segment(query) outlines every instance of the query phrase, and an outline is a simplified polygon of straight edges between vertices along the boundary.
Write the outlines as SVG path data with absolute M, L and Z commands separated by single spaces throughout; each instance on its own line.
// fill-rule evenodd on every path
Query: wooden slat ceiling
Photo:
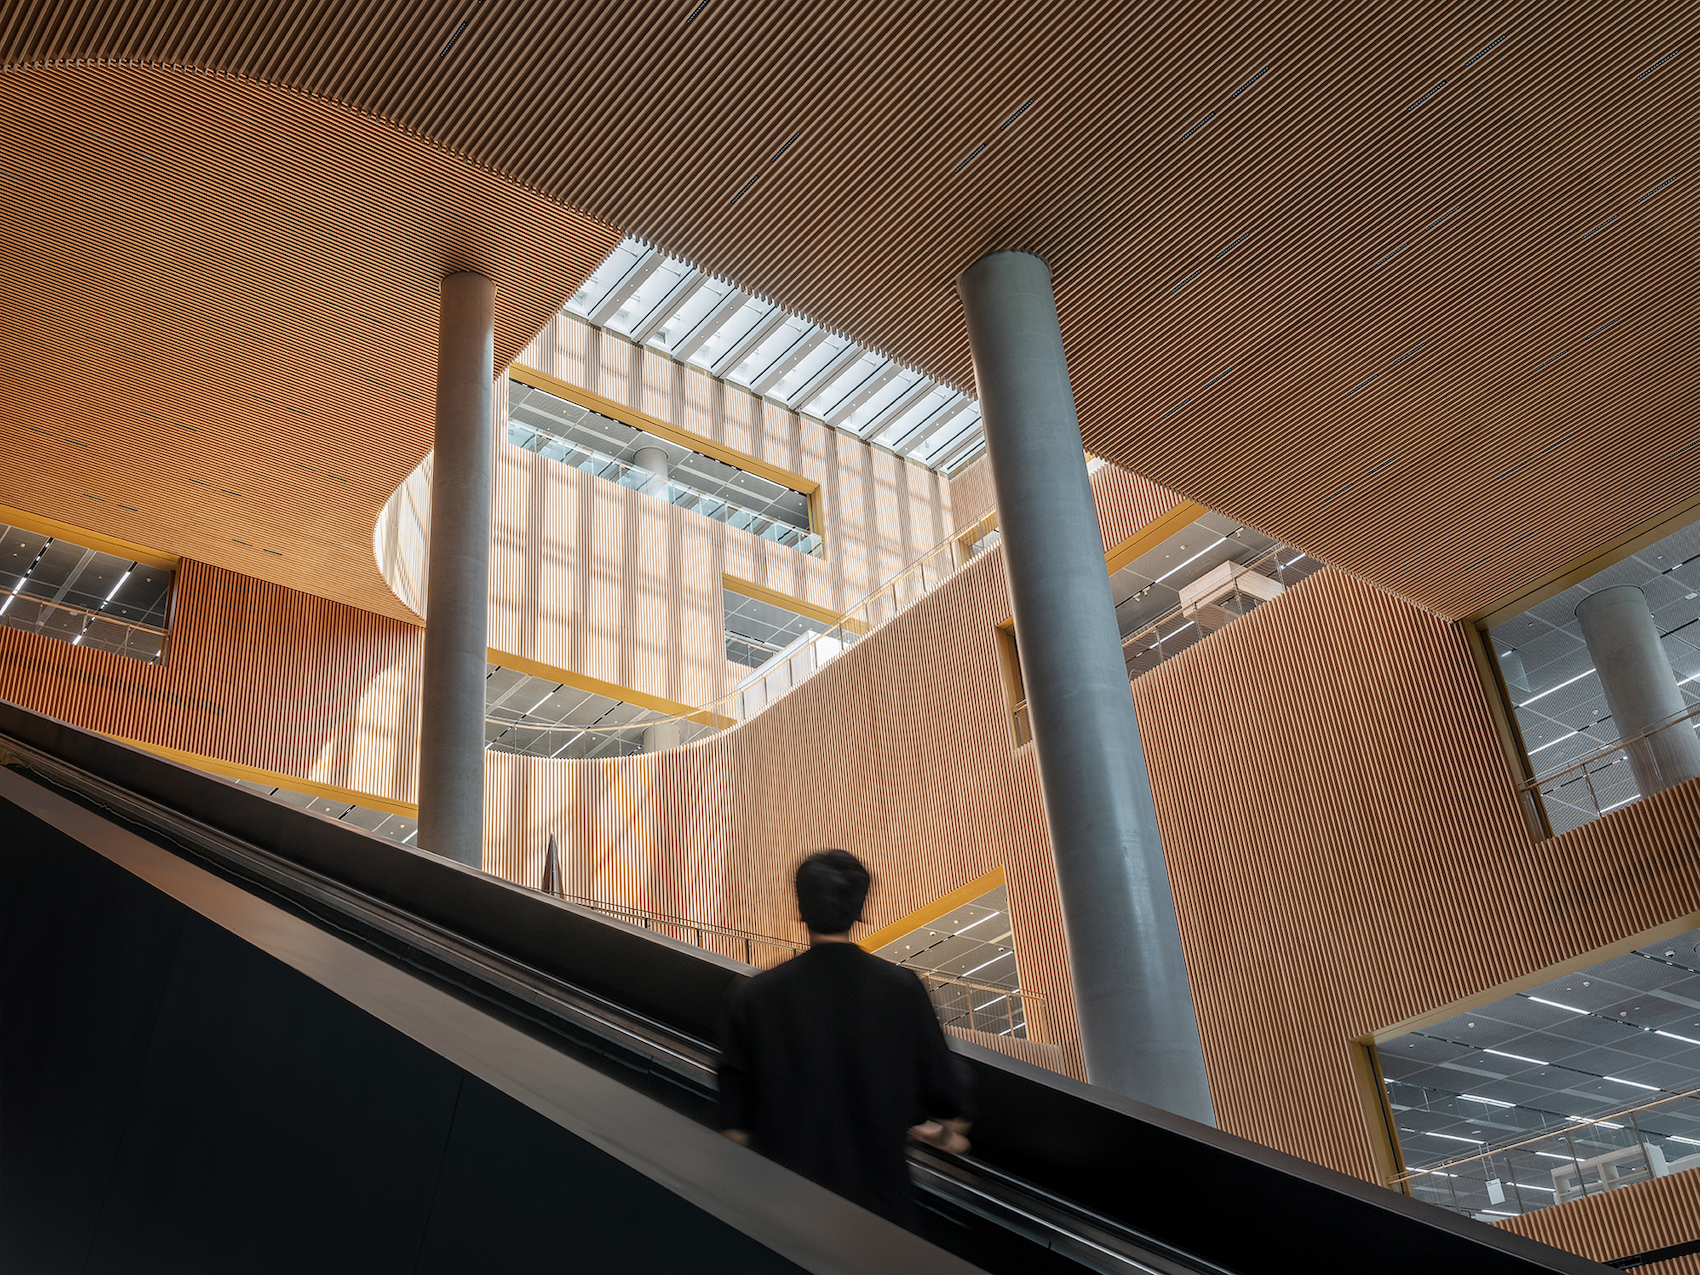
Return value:
M 439 279 L 452 268 L 477 268 L 497 279 L 497 366 L 515 357 L 619 239 L 615 230 L 348 109 L 234 78 L 158 70 L 31 69 L 0 78 L 0 503 L 400 618 L 412 618 L 378 574 L 371 541 L 378 509 L 432 446 Z
M 1627 529 L 1700 497 L 1695 348 L 1696 95 L 1700 10 L 1688 0 L 1579 4 L 990 5 L 941 0 L 802 7 L 761 0 L 673 0 L 616 6 L 536 0 L 311 0 L 279 10 L 219 0 L 17 6 L 0 24 L 0 59 L 122 59 L 226 69 L 344 101 L 580 208 L 964 388 L 972 381 L 954 279 L 983 250 L 1037 250 L 1053 267 L 1087 445 L 1095 452 L 1448 616 L 1466 615 L 1529 586 Z

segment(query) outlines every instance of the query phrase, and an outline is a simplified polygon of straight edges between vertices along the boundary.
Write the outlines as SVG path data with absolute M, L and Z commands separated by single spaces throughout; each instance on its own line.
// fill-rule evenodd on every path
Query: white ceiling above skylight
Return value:
M 936 470 L 952 473 L 978 457 L 985 447 L 976 401 L 874 351 L 859 347 L 843 337 L 628 237 L 607 258 L 566 307 L 593 324 L 659 350 L 678 360 Z

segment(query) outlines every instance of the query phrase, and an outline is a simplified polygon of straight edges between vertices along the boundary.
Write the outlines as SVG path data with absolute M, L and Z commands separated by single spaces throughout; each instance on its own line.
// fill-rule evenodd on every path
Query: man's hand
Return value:
M 930 1120 L 909 1129 L 909 1136 L 917 1141 L 954 1155 L 966 1154 L 971 1144 L 963 1134 L 969 1126 L 967 1121 L 955 1120 L 941 1122 Z
M 721 1131 L 723 1136 L 743 1146 L 748 1147 L 750 1140 L 749 1132 L 738 1129 L 726 1129 Z

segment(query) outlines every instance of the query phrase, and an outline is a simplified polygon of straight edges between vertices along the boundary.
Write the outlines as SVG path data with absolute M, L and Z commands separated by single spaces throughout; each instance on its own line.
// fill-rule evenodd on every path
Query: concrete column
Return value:
M 457 272 L 443 279 L 432 496 L 419 779 L 419 846 L 473 867 L 482 867 L 485 690 L 487 647 L 488 557 L 490 533 L 494 283 L 475 272 Z
M 1620 738 L 1629 739 L 1686 710 L 1685 701 L 1641 590 L 1633 586 L 1616 586 L 1590 594 L 1574 610 Z M 1642 795 L 1649 796 L 1689 779 L 1700 778 L 1700 741 L 1691 722 L 1686 721 L 1626 747 L 1629 761 Z
M 667 721 L 644 728 L 642 739 L 642 752 L 651 753 L 681 747 L 682 735 L 680 724 L 676 721 Z
M 635 454 L 634 462 L 638 467 L 647 471 L 664 481 L 669 477 L 669 460 L 667 451 L 661 447 L 647 446 L 638 449 Z
M 1059 884 L 1087 1070 L 1090 1081 L 1192 1119 L 1214 1123 L 1192 999 L 1107 577 L 1105 558 L 1083 453 L 1047 266 L 1030 253 L 1000 252 L 980 258 L 960 280 L 996 497 L 1017 640 Z

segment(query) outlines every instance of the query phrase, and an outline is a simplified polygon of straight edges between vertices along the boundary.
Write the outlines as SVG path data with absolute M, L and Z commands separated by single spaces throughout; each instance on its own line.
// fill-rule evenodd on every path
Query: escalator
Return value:
M 959 1041 L 975 1075 L 978 1115 L 970 1157 L 912 1153 L 925 1236 L 905 1233 L 715 1135 L 712 1043 L 720 1004 L 748 967 L 356 830 L 4 703 L 0 707 L 0 1264 L 15 1271 L 497 1271 L 691 1268 L 706 1271 L 1247 1272 L 1269 1270 L 1580 1272 L 1606 1268 Z

